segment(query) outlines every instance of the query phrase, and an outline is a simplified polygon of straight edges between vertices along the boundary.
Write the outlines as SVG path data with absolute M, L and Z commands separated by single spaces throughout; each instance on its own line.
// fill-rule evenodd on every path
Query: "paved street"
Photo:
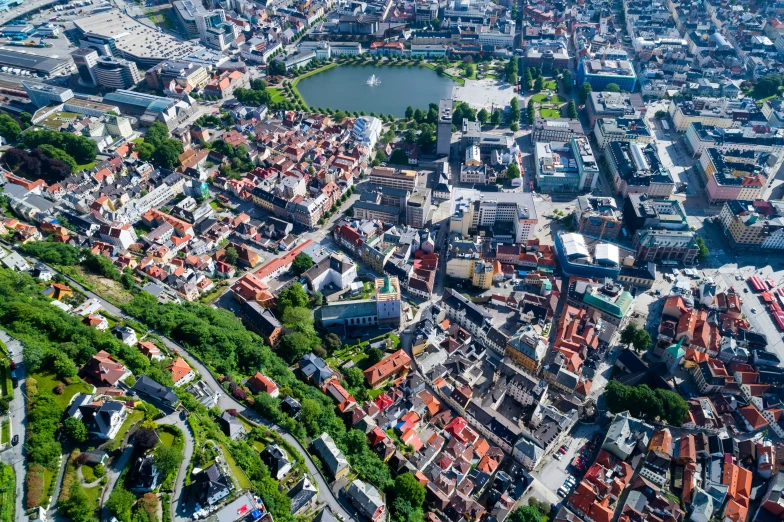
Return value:
M 11 436 L 19 435 L 19 443 L 0 453 L 0 460 L 14 467 L 16 479 L 16 507 L 14 520 L 21 521 L 24 516 L 24 487 L 26 472 L 26 457 L 24 453 L 24 443 L 26 439 L 26 399 L 24 382 L 26 375 L 23 366 L 17 366 L 16 370 L 20 385 L 14 391 L 14 397 L 10 404 L 9 413 L 11 421 Z M 22 346 L 20 342 L 10 336 L 4 331 L 0 330 L 0 339 L 8 349 L 14 352 L 12 359 L 19 365 L 22 359 Z
M 187 422 L 180 417 L 180 411 L 176 411 L 161 419 L 157 420 L 158 424 L 165 424 L 177 426 L 183 433 L 185 438 L 185 442 L 183 450 L 183 459 L 180 465 L 175 483 L 175 487 L 172 496 L 172 501 L 168 507 L 173 520 L 176 522 L 191 520 L 186 516 L 181 516 L 182 510 L 178 510 L 178 506 L 184 506 L 182 495 L 184 483 L 187 475 L 187 471 L 193 455 L 194 447 L 194 441 L 193 434 L 190 427 Z

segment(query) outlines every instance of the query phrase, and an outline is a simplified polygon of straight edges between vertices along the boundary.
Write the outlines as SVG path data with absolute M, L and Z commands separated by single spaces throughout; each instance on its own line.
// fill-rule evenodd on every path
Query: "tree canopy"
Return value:
M 620 88 L 618 84 L 614 83 L 610 83 L 605 86 L 604 91 L 607 92 L 616 92 L 614 93 L 620 92 Z
M 627 386 L 615 381 L 610 381 L 607 386 L 605 396 L 608 408 L 614 413 L 628 411 L 632 416 L 639 417 L 652 421 L 661 420 L 676 426 L 680 426 L 686 418 L 689 408 L 688 403 L 677 393 L 661 389 L 651 390 L 647 385 L 633 386 Z
M 297 276 L 302 275 L 306 271 L 311 268 L 314 264 L 313 259 L 309 255 L 302 253 L 297 255 L 292 263 L 292 270 Z
M 34 130 L 30 129 L 23 137 L 22 141 L 28 148 L 33 149 L 38 148 L 39 146 L 47 144 L 63 151 L 75 159 L 77 163 L 83 164 L 91 162 L 95 160 L 97 153 L 97 146 L 96 142 L 86 137 L 77 134 L 47 130 Z

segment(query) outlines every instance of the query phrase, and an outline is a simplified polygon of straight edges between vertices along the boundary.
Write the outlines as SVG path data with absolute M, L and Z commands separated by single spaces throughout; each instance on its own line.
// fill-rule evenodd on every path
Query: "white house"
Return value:
M 342 290 L 348 288 L 352 282 L 357 278 L 357 271 L 356 266 L 348 257 L 341 254 L 331 254 L 309 269 L 303 275 L 308 281 L 309 288 L 313 291 L 321 291 L 330 285 L 334 285 L 338 289 Z

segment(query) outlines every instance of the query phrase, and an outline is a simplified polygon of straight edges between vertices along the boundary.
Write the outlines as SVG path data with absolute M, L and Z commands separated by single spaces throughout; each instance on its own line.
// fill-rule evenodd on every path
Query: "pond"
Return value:
M 452 89 L 457 83 L 449 78 L 438 75 L 434 70 L 421 66 L 405 66 L 341 65 L 303 79 L 297 85 L 297 89 L 310 107 L 358 112 L 382 114 L 403 117 L 406 109 L 409 105 L 415 108 L 427 109 L 429 103 L 438 103 L 441 98 L 452 98 Z M 373 74 L 380 82 L 374 86 L 367 84 Z

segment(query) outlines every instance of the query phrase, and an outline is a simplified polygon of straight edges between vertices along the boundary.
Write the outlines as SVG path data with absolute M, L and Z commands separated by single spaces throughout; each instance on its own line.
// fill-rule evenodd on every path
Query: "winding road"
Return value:
M 318 469 L 304 446 L 292 435 L 279 426 L 273 424 L 230 396 L 221 393 L 217 405 L 222 410 L 235 409 L 251 421 L 268 426 L 278 432 L 283 438 L 297 449 L 305 460 L 306 467 L 314 479 L 319 491 L 318 496 L 320 502 L 328 507 L 334 515 L 341 515 L 346 522 L 355 522 L 355 518 L 350 515 L 351 511 L 344 508 L 341 502 L 329 486 L 329 482 Z M 222 390 L 216 378 L 204 364 L 194 355 L 177 343 L 160 333 L 153 331 L 164 343 L 169 350 L 176 351 L 187 357 L 189 362 L 211 389 L 216 390 Z M 60 274 L 68 280 L 71 285 L 88 297 L 97 299 L 105 310 L 114 316 L 129 319 L 135 319 L 124 311 L 78 283 L 66 275 Z M 189 458 L 184 461 L 179 471 L 173 498 L 178 500 L 171 506 L 179 506 L 182 499 L 182 491 Z M 173 520 L 180 522 L 191 519 L 174 516 Z M 23 256 L 36 262 L 34 258 Z M 53 272 L 57 272 L 53 267 L 49 267 Z M 191 456 L 193 451 L 191 436 Z M 176 514 L 180 511 L 172 508 Z M 184 431 L 190 429 L 186 425 Z M 106 488 L 110 492 L 112 488 Z M 182 469 L 183 464 L 186 469 Z

